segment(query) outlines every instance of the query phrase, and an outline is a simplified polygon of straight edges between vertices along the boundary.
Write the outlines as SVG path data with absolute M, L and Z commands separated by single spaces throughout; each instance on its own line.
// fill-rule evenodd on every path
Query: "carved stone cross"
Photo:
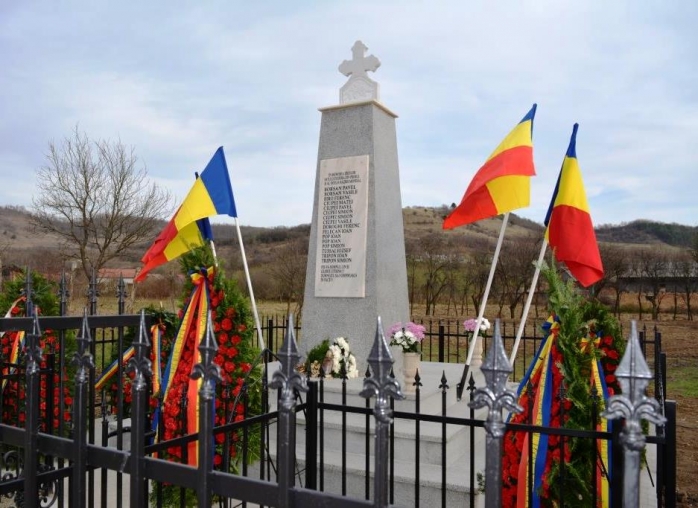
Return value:
M 377 57 L 373 55 L 365 56 L 365 52 L 369 49 L 360 41 L 356 41 L 352 48 L 352 60 L 344 60 L 339 67 L 339 71 L 346 76 L 351 76 L 356 77 L 363 76 L 367 76 L 366 72 L 369 71 L 375 72 L 381 64 Z
M 347 82 L 340 90 L 340 104 L 343 104 L 373 100 L 379 100 L 379 85 L 368 77 L 367 71 L 375 72 L 381 64 L 378 58 L 373 55 L 364 56 L 368 48 L 360 41 L 356 41 L 352 48 L 352 60 L 344 60 L 339 67 L 339 71 L 350 79 Z

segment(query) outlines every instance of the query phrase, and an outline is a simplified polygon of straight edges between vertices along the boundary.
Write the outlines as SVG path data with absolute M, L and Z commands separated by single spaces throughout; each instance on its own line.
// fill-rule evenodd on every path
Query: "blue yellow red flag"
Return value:
M 579 124 L 574 124 L 573 130 L 568 149 L 565 156 L 545 221 L 547 240 L 553 250 L 556 260 L 565 265 L 569 271 L 582 286 L 587 287 L 601 279 L 604 273 L 600 254 L 591 218 L 590 211 L 576 154 L 576 137 Z
M 237 218 L 237 212 L 224 153 L 220 146 L 172 218 L 142 258 L 143 267 L 134 280 L 138 282 L 143 280 L 149 271 L 190 251 L 204 244 L 204 239 L 211 235 L 208 217 L 219 215 L 227 215 Z

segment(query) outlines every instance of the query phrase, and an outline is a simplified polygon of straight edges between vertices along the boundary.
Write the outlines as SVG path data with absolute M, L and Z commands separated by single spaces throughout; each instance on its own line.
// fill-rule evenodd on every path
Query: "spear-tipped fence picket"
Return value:
M 656 371 L 655 399 L 649 399 L 644 391 L 651 378 L 634 325 L 628 347 L 617 373 L 623 384 L 623 394 L 609 398 L 607 417 L 625 419 L 624 432 L 613 434 L 507 423 L 505 413 L 518 410 L 508 382 L 512 371 L 506 355 L 498 321 L 482 369 L 487 384 L 477 387 L 471 378 L 468 388 L 470 407 L 467 418 L 449 415 L 449 382 L 444 371 L 439 384 L 441 410 L 432 415 L 421 411 L 423 376 L 416 376 L 414 387 L 401 387 L 391 371 L 392 360 L 379 320 L 361 393 L 366 404 L 347 406 L 347 375 L 340 380 L 342 404 L 325 402 L 325 379 L 309 380 L 294 370 L 300 358 L 292 319 L 288 319 L 284 341 L 277 354 L 279 368 L 270 374 L 270 387 L 278 390 L 278 409 L 272 411 L 266 383 L 272 352 L 264 351 L 263 414 L 247 416 L 246 420 L 213 428 L 212 412 L 200 411 L 199 434 L 153 444 L 147 404 L 150 376 L 147 315 L 96 316 L 97 284 L 90 284 L 89 308 L 82 317 L 39 317 L 0 319 L 0 331 L 23 330 L 27 332 L 25 363 L 7 367 L 4 377 L 24 386 L 26 419 L 0 422 L 3 457 L 0 493 L 18 506 L 133 506 L 162 505 L 164 484 L 179 489 L 178 506 L 185 506 L 194 497 L 198 506 L 281 506 L 383 507 L 394 503 L 403 492 L 396 492 L 396 419 L 414 426 L 413 504 L 419 506 L 423 490 L 420 465 L 420 433 L 427 423 L 441 426 L 441 466 L 441 492 L 440 506 L 447 505 L 447 426 L 459 426 L 467 429 L 469 484 L 458 504 L 475 507 L 479 496 L 474 453 L 476 434 L 484 432 L 488 441 L 484 482 L 486 507 L 501 506 L 501 441 L 505 429 L 595 440 L 610 440 L 618 460 L 624 456 L 624 468 L 614 467 L 611 483 L 613 506 L 639 506 L 638 487 L 641 449 L 654 445 L 663 470 L 657 482 L 657 505 L 675 506 L 675 438 L 676 404 L 665 399 L 665 370 Z M 349 466 L 343 459 L 341 492 L 330 492 L 326 482 L 325 419 L 333 412 L 341 413 L 342 448 L 346 456 L 347 415 L 362 415 L 365 427 L 364 495 L 346 497 Z M 102 394 L 94 392 L 95 367 L 104 368 L 109 351 L 122 351 L 125 328 L 136 327 L 135 355 L 127 367 L 134 377 L 130 425 L 124 422 L 121 396 L 114 416 L 114 440 L 108 441 L 109 424 Z M 213 467 L 214 438 L 221 435 L 227 448 L 233 431 L 243 438 L 243 455 L 251 452 L 245 444 L 252 432 L 259 437 L 259 458 L 253 477 L 246 460 L 236 472 L 229 463 Z M 199 407 L 212 409 L 213 386 L 221 380 L 212 358 L 217 348 L 209 319 L 207 335 L 200 347 L 201 359 L 191 375 L 202 378 Z M 76 374 L 68 381 L 60 374 L 57 405 L 37 394 L 40 388 L 51 391 L 52 369 L 65 367 L 66 340 L 77 331 L 77 349 L 72 358 Z M 185 460 L 189 442 L 199 441 L 197 467 L 164 459 L 165 450 L 180 447 Z M 38 347 L 41 330 L 54 329 L 59 339 L 55 350 L 41 351 Z M 305 457 L 300 457 L 295 438 L 303 427 L 295 425 L 298 412 L 305 413 Z M 406 389 L 413 391 L 414 411 L 402 411 L 394 405 Z M 656 435 L 638 434 L 641 417 L 655 424 Z M 58 410 L 60 425 L 54 429 L 45 411 Z M 68 298 L 63 278 L 60 295 L 62 311 Z M 101 418 L 102 440 L 96 440 L 96 423 Z M 486 408 L 486 418 L 476 418 L 475 408 Z M 28 276 L 25 293 L 31 301 L 32 287 Z M 131 448 L 124 447 L 124 435 L 130 431 Z M 127 297 L 122 282 L 118 298 Z M 275 449 L 269 434 L 277 434 Z M 65 392 L 72 394 L 72 404 L 66 400 Z M 655 339 L 655 357 L 661 359 Z M 125 480 L 130 487 L 122 492 Z

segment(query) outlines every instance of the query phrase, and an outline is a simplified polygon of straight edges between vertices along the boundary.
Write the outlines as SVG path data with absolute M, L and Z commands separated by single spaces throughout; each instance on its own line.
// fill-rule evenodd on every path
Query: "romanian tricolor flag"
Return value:
M 576 137 L 579 124 L 574 124 L 572 136 L 558 179 L 548 212 L 545 220 L 547 241 L 553 249 L 557 261 L 564 264 L 572 275 L 577 279 L 582 286 L 587 287 L 601 279 L 604 273 L 598 246 L 590 215 L 590 211 L 576 154 Z
M 460 203 L 443 222 L 443 229 L 450 229 L 528 206 L 530 202 L 530 177 L 535 175 L 532 136 L 533 121 L 537 107 L 535 103 L 532 108 L 492 153 L 486 162 L 476 173 Z
M 201 228 L 197 221 L 216 215 L 226 214 L 232 217 L 237 217 L 235 204 L 223 147 L 220 146 L 202 173 L 173 217 L 142 258 L 144 266 L 134 281 L 142 281 L 150 270 L 170 261 L 195 248 L 204 244 Z

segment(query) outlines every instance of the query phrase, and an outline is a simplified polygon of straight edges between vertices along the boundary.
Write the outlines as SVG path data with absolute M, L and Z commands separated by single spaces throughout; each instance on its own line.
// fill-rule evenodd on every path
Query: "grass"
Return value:
M 689 398 L 698 398 L 698 366 L 682 366 L 680 367 L 674 367 L 667 369 L 667 390 L 674 396 L 676 395 Z

